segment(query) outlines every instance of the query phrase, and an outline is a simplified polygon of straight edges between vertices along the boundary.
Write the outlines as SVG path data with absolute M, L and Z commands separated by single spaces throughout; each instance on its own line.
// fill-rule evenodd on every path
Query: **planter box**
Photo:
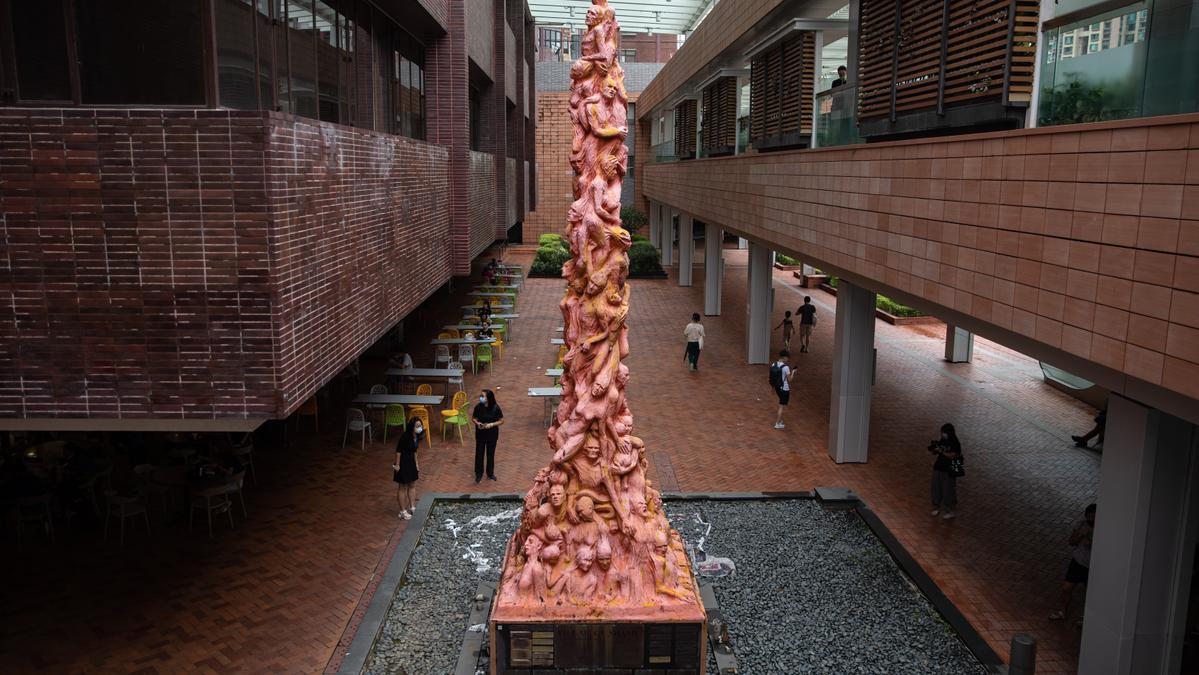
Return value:
M 919 325 L 938 324 L 943 322 L 935 317 L 926 315 L 907 317 L 896 316 L 876 307 L 875 312 L 876 318 L 880 319 L 890 324 L 902 326 L 907 325 Z M 820 282 L 819 288 L 833 295 L 837 294 L 836 288 L 826 283 Z
M 796 278 L 800 280 L 800 286 L 806 288 L 813 288 L 820 287 L 828 277 L 828 275 L 818 274 L 805 275 L 798 271 L 793 273 Z
M 786 271 L 801 270 L 803 265 L 785 265 L 776 261 L 773 265 L 775 269 Z M 798 273 L 795 274 L 798 276 Z

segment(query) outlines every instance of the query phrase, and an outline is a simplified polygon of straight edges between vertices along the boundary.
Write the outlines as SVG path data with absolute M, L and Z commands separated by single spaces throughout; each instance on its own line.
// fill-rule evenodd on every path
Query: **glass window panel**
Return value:
M 75 4 L 78 51 L 82 102 L 88 104 L 204 105 L 205 101 L 201 3 L 197 0 L 177 0 L 170 2 L 155 0 L 90 0 Z
M 1142 91 L 1145 75 L 1147 44 L 1136 28 L 1149 17 L 1145 2 L 1139 2 L 1118 10 L 1049 31 L 1042 73 L 1042 86 L 1038 108 L 1039 124 L 1047 125 L 1100 121 L 1135 117 L 1142 114 Z M 1074 45 L 1067 44 L 1066 37 L 1072 37 Z
M 68 101 L 72 99 L 63 4 L 58 0 L 42 0 L 34 2 L 14 2 L 10 4 L 19 94 L 21 100 L 47 100 Z
M 224 107 L 251 111 L 258 108 L 257 78 L 254 48 L 255 13 L 249 0 L 215 0 L 213 7 L 216 27 L 219 104 Z
M 289 41 L 291 32 L 287 27 L 287 0 L 271 0 L 274 4 L 273 20 L 277 23 L 276 30 L 271 31 L 274 44 L 275 79 L 277 96 L 276 101 L 277 109 L 283 112 L 294 113 L 294 108 L 291 98 L 291 68 L 288 56 Z
M 1199 0 L 1189 2 L 1155 3 L 1148 45 L 1148 61 L 1146 66 L 1143 111 L 1145 115 L 1182 114 L 1199 111 Z M 1134 26 L 1138 39 L 1144 39 L 1147 28 L 1145 21 Z
M 312 118 L 319 118 L 316 83 L 315 19 L 310 2 L 298 0 L 286 0 L 287 17 L 286 21 L 291 74 L 291 97 L 294 114 Z
M 270 0 L 256 0 L 256 10 L 254 21 L 258 37 L 258 86 L 260 99 L 259 104 L 261 109 L 271 110 L 275 109 L 274 94 L 274 82 L 275 50 L 270 9 Z
M 319 85 L 319 119 L 325 121 L 338 122 L 340 118 L 341 96 L 340 86 L 341 54 L 338 41 L 340 30 L 338 13 L 323 0 L 315 0 L 314 33 L 316 37 L 317 81 Z

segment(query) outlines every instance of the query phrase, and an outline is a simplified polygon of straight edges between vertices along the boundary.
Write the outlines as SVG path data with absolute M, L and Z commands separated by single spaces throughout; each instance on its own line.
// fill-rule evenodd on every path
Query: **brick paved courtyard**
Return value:
M 799 375 L 785 430 L 772 430 L 774 404 L 763 366 L 744 366 L 745 252 L 728 250 L 722 317 L 706 317 L 707 337 L 699 373 L 688 373 L 682 361 L 681 330 L 691 312 L 702 310 L 703 267 L 697 265 L 694 288 L 680 288 L 674 280 L 633 282 L 629 397 L 638 429 L 650 452 L 651 477 L 661 488 L 688 491 L 805 490 L 820 485 L 846 485 L 862 496 L 1001 655 L 1012 633 L 1029 631 L 1039 639 L 1039 672 L 1074 672 L 1079 630 L 1072 622 L 1047 622 L 1067 558 L 1066 531 L 1097 490 L 1099 456 L 1072 448 L 1068 435 L 1087 428 L 1094 411 L 1043 384 L 1037 363 L 991 342 L 977 340 L 972 365 L 942 362 L 942 325 L 902 328 L 877 323 L 878 369 L 871 423 L 870 463 L 836 466 L 826 453 L 834 296 L 811 292 L 821 314 L 809 354 L 797 355 Z M 317 672 L 337 663 L 339 644 L 376 572 L 381 572 L 405 524 L 397 519 L 389 449 L 376 439 L 364 455 L 355 447 L 340 450 L 342 407 L 326 406 L 316 435 L 308 419 L 286 447 L 259 449 L 260 485 L 247 487 L 248 519 L 231 531 L 220 525 L 215 538 L 156 521 L 152 539 L 135 530 L 123 550 L 94 533 L 62 531 L 55 545 L 38 541 L 7 547 L 2 569 L 8 582 L 0 592 L 0 672 Z M 555 280 L 527 280 L 514 337 L 494 373 L 466 377 L 469 391 L 493 387 L 508 418 L 497 454 L 499 482 L 479 486 L 485 491 L 522 492 L 547 457 L 542 402 L 523 395 L 527 387 L 551 384 L 538 369 L 553 366 L 561 284 Z M 931 460 L 924 447 L 945 420 L 957 425 L 967 456 L 968 475 L 960 482 L 961 516 L 952 522 L 929 518 L 927 488 Z M 433 446 L 421 454 L 421 491 L 473 491 L 473 446 L 443 441 L 435 430 Z M 427 339 L 457 314 L 465 284 L 455 284 L 455 295 L 438 294 L 436 307 L 407 322 L 408 342 L 420 367 L 432 364 Z M 776 320 L 803 300 L 789 273 L 775 272 Z M 363 388 L 379 379 L 382 361 L 363 360 Z

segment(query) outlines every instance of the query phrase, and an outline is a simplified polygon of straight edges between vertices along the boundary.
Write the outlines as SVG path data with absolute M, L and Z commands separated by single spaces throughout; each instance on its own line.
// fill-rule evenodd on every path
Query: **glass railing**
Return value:
M 670 140 L 653 146 L 655 161 L 659 163 L 679 161 L 675 154 L 674 140 Z
M 817 117 L 816 122 L 816 135 L 817 147 L 832 147 L 862 143 L 863 140 L 859 134 L 855 117 L 856 95 L 856 87 L 847 85 L 819 92 L 816 98 Z
M 738 118 L 737 125 L 737 140 L 736 153 L 739 154 L 746 152 L 749 147 L 750 133 L 750 119 L 747 114 Z

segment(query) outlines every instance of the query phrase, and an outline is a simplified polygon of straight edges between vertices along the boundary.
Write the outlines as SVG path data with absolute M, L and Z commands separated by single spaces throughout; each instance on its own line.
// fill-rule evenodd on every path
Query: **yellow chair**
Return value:
M 415 395 L 420 396 L 433 396 L 432 387 L 430 384 L 425 383 L 417 386 L 416 390 Z
M 459 339 L 460 337 L 459 331 L 456 329 L 446 329 L 446 333 L 450 335 L 452 339 Z
M 460 440 L 460 445 L 464 443 L 462 430 L 470 423 L 470 407 L 469 400 L 465 392 L 457 392 L 454 397 L 453 401 L 456 405 L 456 409 L 452 410 L 445 410 L 441 411 L 442 419 L 442 427 L 443 441 L 445 437 L 446 425 L 455 426 Z
M 476 315 L 465 316 L 462 322 L 464 324 L 471 324 L 476 325 L 480 324 L 480 318 Z
M 498 354 L 498 356 L 502 358 L 503 354 L 503 349 L 504 343 L 502 339 L 498 335 L 493 337 L 494 343 L 493 341 L 492 346 Z
M 314 430 L 319 433 L 319 415 L 317 399 L 313 396 L 298 408 L 296 412 L 297 418 L 297 428 L 299 425 L 299 418 L 306 416 L 311 416 L 314 421 Z
M 559 368 L 563 367 L 564 362 L 564 358 L 567 353 L 568 349 L 566 345 L 560 345 L 559 348 L 555 367 Z
M 409 419 L 420 419 L 426 431 L 425 436 L 431 449 L 431 430 L 430 417 L 428 408 L 422 405 L 412 405 L 408 407 L 408 415 Z

